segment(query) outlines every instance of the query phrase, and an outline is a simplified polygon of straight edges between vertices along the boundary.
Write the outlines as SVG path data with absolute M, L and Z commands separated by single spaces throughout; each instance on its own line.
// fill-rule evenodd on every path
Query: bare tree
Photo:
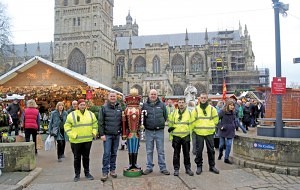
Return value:
M 10 26 L 10 18 L 7 16 L 6 11 L 6 6 L 4 5 L 0 2 L 0 68 L 3 67 L 4 69 L 5 58 L 10 51 L 9 44 L 11 43 L 10 39 L 11 35 Z

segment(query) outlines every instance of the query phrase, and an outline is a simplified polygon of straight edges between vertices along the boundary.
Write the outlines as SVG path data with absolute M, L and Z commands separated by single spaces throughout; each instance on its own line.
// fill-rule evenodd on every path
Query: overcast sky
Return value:
M 215 31 L 229 29 L 238 29 L 240 22 L 243 27 L 247 25 L 248 31 L 251 37 L 253 45 L 253 49 L 256 59 L 255 64 L 259 67 L 269 67 L 271 72 L 270 81 L 275 75 L 275 40 L 274 11 L 272 5 L 272 0 L 210 0 L 206 1 L 194 0 L 114 0 L 114 25 L 124 25 L 126 21 L 125 17 L 127 16 L 129 10 L 133 18 L 139 26 L 139 35 L 185 33 L 186 28 L 190 32 L 204 32 L 207 27 L 207 31 Z M 12 41 L 17 44 L 29 43 L 46 42 L 53 41 L 54 25 L 54 0 L 0 0 L 3 4 L 7 5 L 7 13 L 11 20 L 13 37 Z M 294 82 L 300 84 L 300 64 L 293 64 L 293 58 L 300 57 L 300 0 L 282 0 L 280 1 L 289 5 L 288 17 L 284 17 L 280 16 L 281 42 L 281 50 L 282 76 L 287 77 L 287 84 Z

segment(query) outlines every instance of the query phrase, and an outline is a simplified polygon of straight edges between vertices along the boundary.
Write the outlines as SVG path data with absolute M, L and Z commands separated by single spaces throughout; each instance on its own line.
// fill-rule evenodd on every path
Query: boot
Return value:
M 138 153 L 133 153 L 132 156 L 132 162 L 133 168 L 140 169 L 142 168 L 138 165 L 137 164 L 137 159 Z
M 185 166 L 186 172 L 184 172 L 190 176 L 193 176 L 194 174 L 195 173 L 191 171 L 191 165 L 187 165 Z
M 202 166 L 197 166 L 196 174 L 199 175 L 202 173 Z
M 133 162 L 132 158 L 133 156 L 132 155 L 134 154 L 130 153 L 128 154 L 129 156 L 129 164 L 128 169 L 133 169 Z

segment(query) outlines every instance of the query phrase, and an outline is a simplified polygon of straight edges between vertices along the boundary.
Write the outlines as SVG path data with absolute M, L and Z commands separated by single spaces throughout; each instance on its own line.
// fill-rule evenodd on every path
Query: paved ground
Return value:
M 200 176 L 196 175 L 191 177 L 186 175 L 182 167 L 178 178 L 173 176 L 172 157 L 173 150 L 166 134 L 165 141 L 165 149 L 167 166 L 171 173 L 170 177 L 160 173 L 157 164 L 157 154 L 154 154 L 154 164 L 155 162 L 154 172 L 147 176 L 143 176 L 136 178 L 129 178 L 122 175 L 123 167 L 128 164 L 128 157 L 126 151 L 118 151 L 117 167 L 118 179 L 110 179 L 104 183 L 100 181 L 101 174 L 102 152 L 103 148 L 101 140 L 94 141 L 92 146 L 90 166 L 92 175 L 95 177 L 95 180 L 89 181 L 84 178 L 83 173 L 79 182 L 73 182 L 74 173 L 73 166 L 73 156 L 68 143 L 66 147 L 66 158 L 62 163 L 57 162 L 55 151 L 39 151 L 37 158 L 37 166 L 38 168 L 25 177 L 23 172 L 7 174 L 0 177 L 0 189 L 22 189 L 22 186 L 26 186 L 25 190 L 61 190 L 66 190 L 70 189 L 74 190 L 91 189 L 118 190 L 137 190 L 141 189 L 150 190 L 177 189 L 188 190 L 192 189 L 207 190 L 221 189 L 224 190 L 250 190 L 254 189 L 265 190 L 279 189 L 300 190 L 300 177 L 289 176 L 265 172 L 256 169 L 240 168 L 236 165 L 230 165 L 226 164 L 222 161 L 216 160 L 216 167 L 221 170 L 219 176 L 208 171 L 207 157 L 204 151 L 204 171 Z M 138 163 L 145 168 L 146 155 L 145 154 L 145 145 L 142 141 L 139 152 Z M 195 172 L 194 156 L 191 156 L 193 169 Z M 255 129 L 249 129 L 251 130 L 249 135 L 253 135 Z M 6 184 L 3 179 L 5 179 L 12 182 Z M 216 150 L 216 155 L 219 153 Z

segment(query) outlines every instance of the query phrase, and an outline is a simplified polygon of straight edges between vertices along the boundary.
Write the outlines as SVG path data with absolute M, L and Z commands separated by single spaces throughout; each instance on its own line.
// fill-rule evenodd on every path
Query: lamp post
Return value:
M 286 11 L 288 10 L 289 6 L 288 4 L 284 4 L 278 0 L 272 0 L 273 4 L 274 11 L 275 25 L 275 43 L 276 49 L 275 47 L 276 53 L 276 77 L 281 77 L 281 54 L 280 35 L 280 28 L 279 17 L 279 13 L 282 13 L 283 17 L 287 15 Z M 276 97 L 276 117 L 275 132 L 275 136 L 278 137 L 282 137 L 283 135 L 283 131 L 282 112 L 282 96 L 281 94 L 277 94 Z

